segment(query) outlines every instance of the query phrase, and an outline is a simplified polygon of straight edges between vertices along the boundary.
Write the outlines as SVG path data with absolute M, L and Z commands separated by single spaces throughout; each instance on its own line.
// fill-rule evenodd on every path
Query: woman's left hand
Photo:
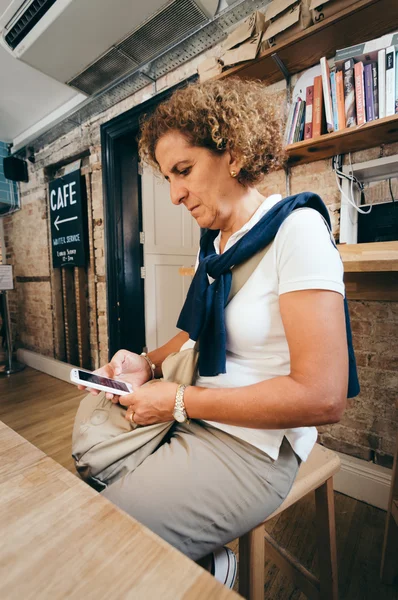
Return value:
M 171 382 L 158 381 L 141 387 L 137 389 L 131 394 L 119 397 L 119 403 L 128 407 L 126 415 L 126 419 L 130 421 L 132 412 L 134 413 L 133 420 L 137 425 L 143 426 L 163 422 L 174 421 L 173 412 L 178 384 Z

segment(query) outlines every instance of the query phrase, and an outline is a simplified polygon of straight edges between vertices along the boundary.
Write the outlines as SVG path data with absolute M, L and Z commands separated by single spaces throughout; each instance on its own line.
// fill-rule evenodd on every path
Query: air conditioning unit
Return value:
M 24 0 L 13 0 L 0 18 L 0 44 L 16 58 L 61 82 L 67 84 L 88 95 L 94 94 L 139 65 L 146 63 L 182 40 L 210 21 L 216 13 L 219 0 Z

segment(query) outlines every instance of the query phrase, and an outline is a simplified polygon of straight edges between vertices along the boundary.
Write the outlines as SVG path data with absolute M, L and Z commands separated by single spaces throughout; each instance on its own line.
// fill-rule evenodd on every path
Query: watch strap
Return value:
M 177 410 L 183 412 L 186 417 L 188 421 L 188 417 L 186 411 L 184 400 L 184 394 L 185 390 L 188 386 L 183 384 L 179 384 L 176 392 L 174 410 Z

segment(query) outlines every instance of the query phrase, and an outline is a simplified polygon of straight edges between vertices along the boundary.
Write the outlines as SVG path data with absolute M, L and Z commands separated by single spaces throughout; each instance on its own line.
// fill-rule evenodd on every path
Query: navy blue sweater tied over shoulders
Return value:
M 306 207 L 317 210 L 331 227 L 330 217 L 326 206 L 318 195 L 309 192 L 305 192 L 280 200 L 263 216 L 259 222 L 229 249 L 220 255 L 215 252 L 214 241 L 218 234 L 219 230 L 209 230 L 202 236 L 200 244 L 199 265 L 188 292 L 187 297 L 176 326 L 189 333 L 191 340 L 199 340 L 199 372 L 201 376 L 215 376 L 226 371 L 226 333 L 224 311 L 230 291 L 232 279 L 231 267 L 242 263 L 272 242 L 284 220 L 296 209 Z M 349 363 L 349 375 L 347 397 L 351 398 L 359 394 L 360 389 L 358 380 L 356 362 L 353 347 L 347 300 L 344 298 L 344 303 Z M 209 274 L 215 281 L 210 284 L 208 278 Z

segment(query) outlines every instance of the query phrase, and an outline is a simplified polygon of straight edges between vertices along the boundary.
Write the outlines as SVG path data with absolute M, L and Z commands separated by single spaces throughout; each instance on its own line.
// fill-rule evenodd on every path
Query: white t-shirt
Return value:
M 213 377 L 198 377 L 195 385 L 210 388 L 225 388 L 246 386 L 290 373 L 290 355 L 279 307 L 279 295 L 293 291 L 308 289 L 323 289 L 336 291 L 344 296 L 343 265 L 338 252 L 331 242 L 331 234 L 325 220 L 317 210 L 309 208 L 301 208 L 293 211 L 281 225 L 268 251 L 248 280 L 225 308 L 225 319 L 227 336 L 226 351 L 226 373 Z M 298 456 L 305 462 L 317 439 L 316 427 L 301 427 L 292 429 L 276 430 L 255 429 L 208 421 L 211 425 L 251 444 L 266 452 L 273 460 L 278 458 L 280 445 L 285 435 Z M 266 199 L 247 223 L 229 238 L 225 247 L 225 252 L 258 222 L 271 207 L 283 198 L 279 195 L 272 195 Z M 214 241 L 215 250 L 219 255 L 220 235 Z M 193 347 L 194 341 L 188 340 L 180 350 Z

